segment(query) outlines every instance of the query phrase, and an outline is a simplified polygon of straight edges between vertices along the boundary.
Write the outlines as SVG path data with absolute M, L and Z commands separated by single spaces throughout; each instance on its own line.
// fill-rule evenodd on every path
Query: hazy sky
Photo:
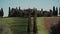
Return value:
M 8 7 L 10 6 L 12 8 L 19 7 L 19 5 L 22 9 L 27 8 L 34 8 L 34 7 L 40 10 L 42 7 L 45 11 L 46 10 L 52 9 L 53 6 L 59 7 L 60 5 L 60 0 L 0 0 L 0 8 L 3 8 L 4 12 L 4 16 L 8 16 Z

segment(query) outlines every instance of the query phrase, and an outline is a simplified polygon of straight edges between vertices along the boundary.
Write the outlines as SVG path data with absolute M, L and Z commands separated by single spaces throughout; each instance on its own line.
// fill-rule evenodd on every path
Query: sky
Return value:
M 58 7 L 60 6 L 60 0 L 0 0 L 0 8 L 3 8 L 4 14 L 4 16 L 8 16 L 9 9 L 8 8 L 8 7 L 13 8 L 19 7 L 20 5 L 21 9 L 33 8 L 37 8 L 39 11 L 42 7 L 44 10 L 48 10 L 53 8 L 53 6 Z

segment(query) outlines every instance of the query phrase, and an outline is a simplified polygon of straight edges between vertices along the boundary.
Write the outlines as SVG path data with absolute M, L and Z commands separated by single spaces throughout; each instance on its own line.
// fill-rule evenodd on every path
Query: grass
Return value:
M 14 34 L 27 34 L 27 22 L 28 24 L 27 18 L 17 17 L 11 17 L 7 18 L 0 18 L 0 24 L 8 24 L 10 27 L 13 33 Z
M 45 30 L 44 25 L 44 21 L 43 17 L 37 17 L 37 22 L 38 34 L 47 34 L 47 32 Z
M 27 18 L 19 17 L 10 17 L 6 18 L 0 18 L 0 25 L 1 23 L 10 25 L 10 27 L 13 32 L 13 34 L 27 34 L 27 30 L 28 20 Z M 37 23 L 38 34 L 47 34 L 47 32 L 44 27 L 44 17 L 37 17 L 37 21 L 36 19 Z M 55 17 L 50 17 L 53 18 Z M 49 16 L 48 18 L 50 18 Z M 46 17 L 45 16 L 45 18 L 46 18 Z

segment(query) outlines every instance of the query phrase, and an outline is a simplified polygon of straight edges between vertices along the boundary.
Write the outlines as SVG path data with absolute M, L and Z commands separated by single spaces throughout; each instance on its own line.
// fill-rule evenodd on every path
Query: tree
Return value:
M 55 6 L 53 6 L 53 14 L 55 17 Z
M 3 17 L 4 12 L 3 14 L 3 8 L 1 8 L 0 13 L 0 17 Z
M 10 6 L 9 8 L 9 12 L 8 17 L 10 16 Z
M 53 15 L 56 16 L 57 16 L 58 12 L 58 9 L 57 6 L 55 10 L 55 6 L 53 6 Z
M 50 8 L 49 12 L 50 10 L 49 15 L 50 16 L 54 15 L 53 14 L 52 10 Z
M 56 17 L 58 14 L 58 8 L 56 6 Z

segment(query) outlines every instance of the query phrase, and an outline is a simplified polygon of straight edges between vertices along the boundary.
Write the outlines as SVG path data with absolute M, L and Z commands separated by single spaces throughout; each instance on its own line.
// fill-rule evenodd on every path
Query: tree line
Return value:
M 18 7 L 14 8 L 10 8 L 9 6 L 9 10 L 8 17 L 28 17 L 29 11 L 31 12 L 31 17 L 35 16 L 34 15 L 34 11 L 38 12 L 37 13 L 37 17 L 49 17 L 54 16 L 58 16 L 58 10 L 60 15 L 60 8 L 59 6 L 59 11 L 57 7 L 53 6 L 53 9 L 48 10 L 50 11 L 45 10 L 45 12 L 43 9 L 39 10 L 37 10 L 37 8 L 30 9 L 32 8 L 24 9 L 19 8 L 21 7 L 17 8 Z M 0 12 L 0 16 L 3 16 L 4 15 L 3 8 L 1 8 Z

